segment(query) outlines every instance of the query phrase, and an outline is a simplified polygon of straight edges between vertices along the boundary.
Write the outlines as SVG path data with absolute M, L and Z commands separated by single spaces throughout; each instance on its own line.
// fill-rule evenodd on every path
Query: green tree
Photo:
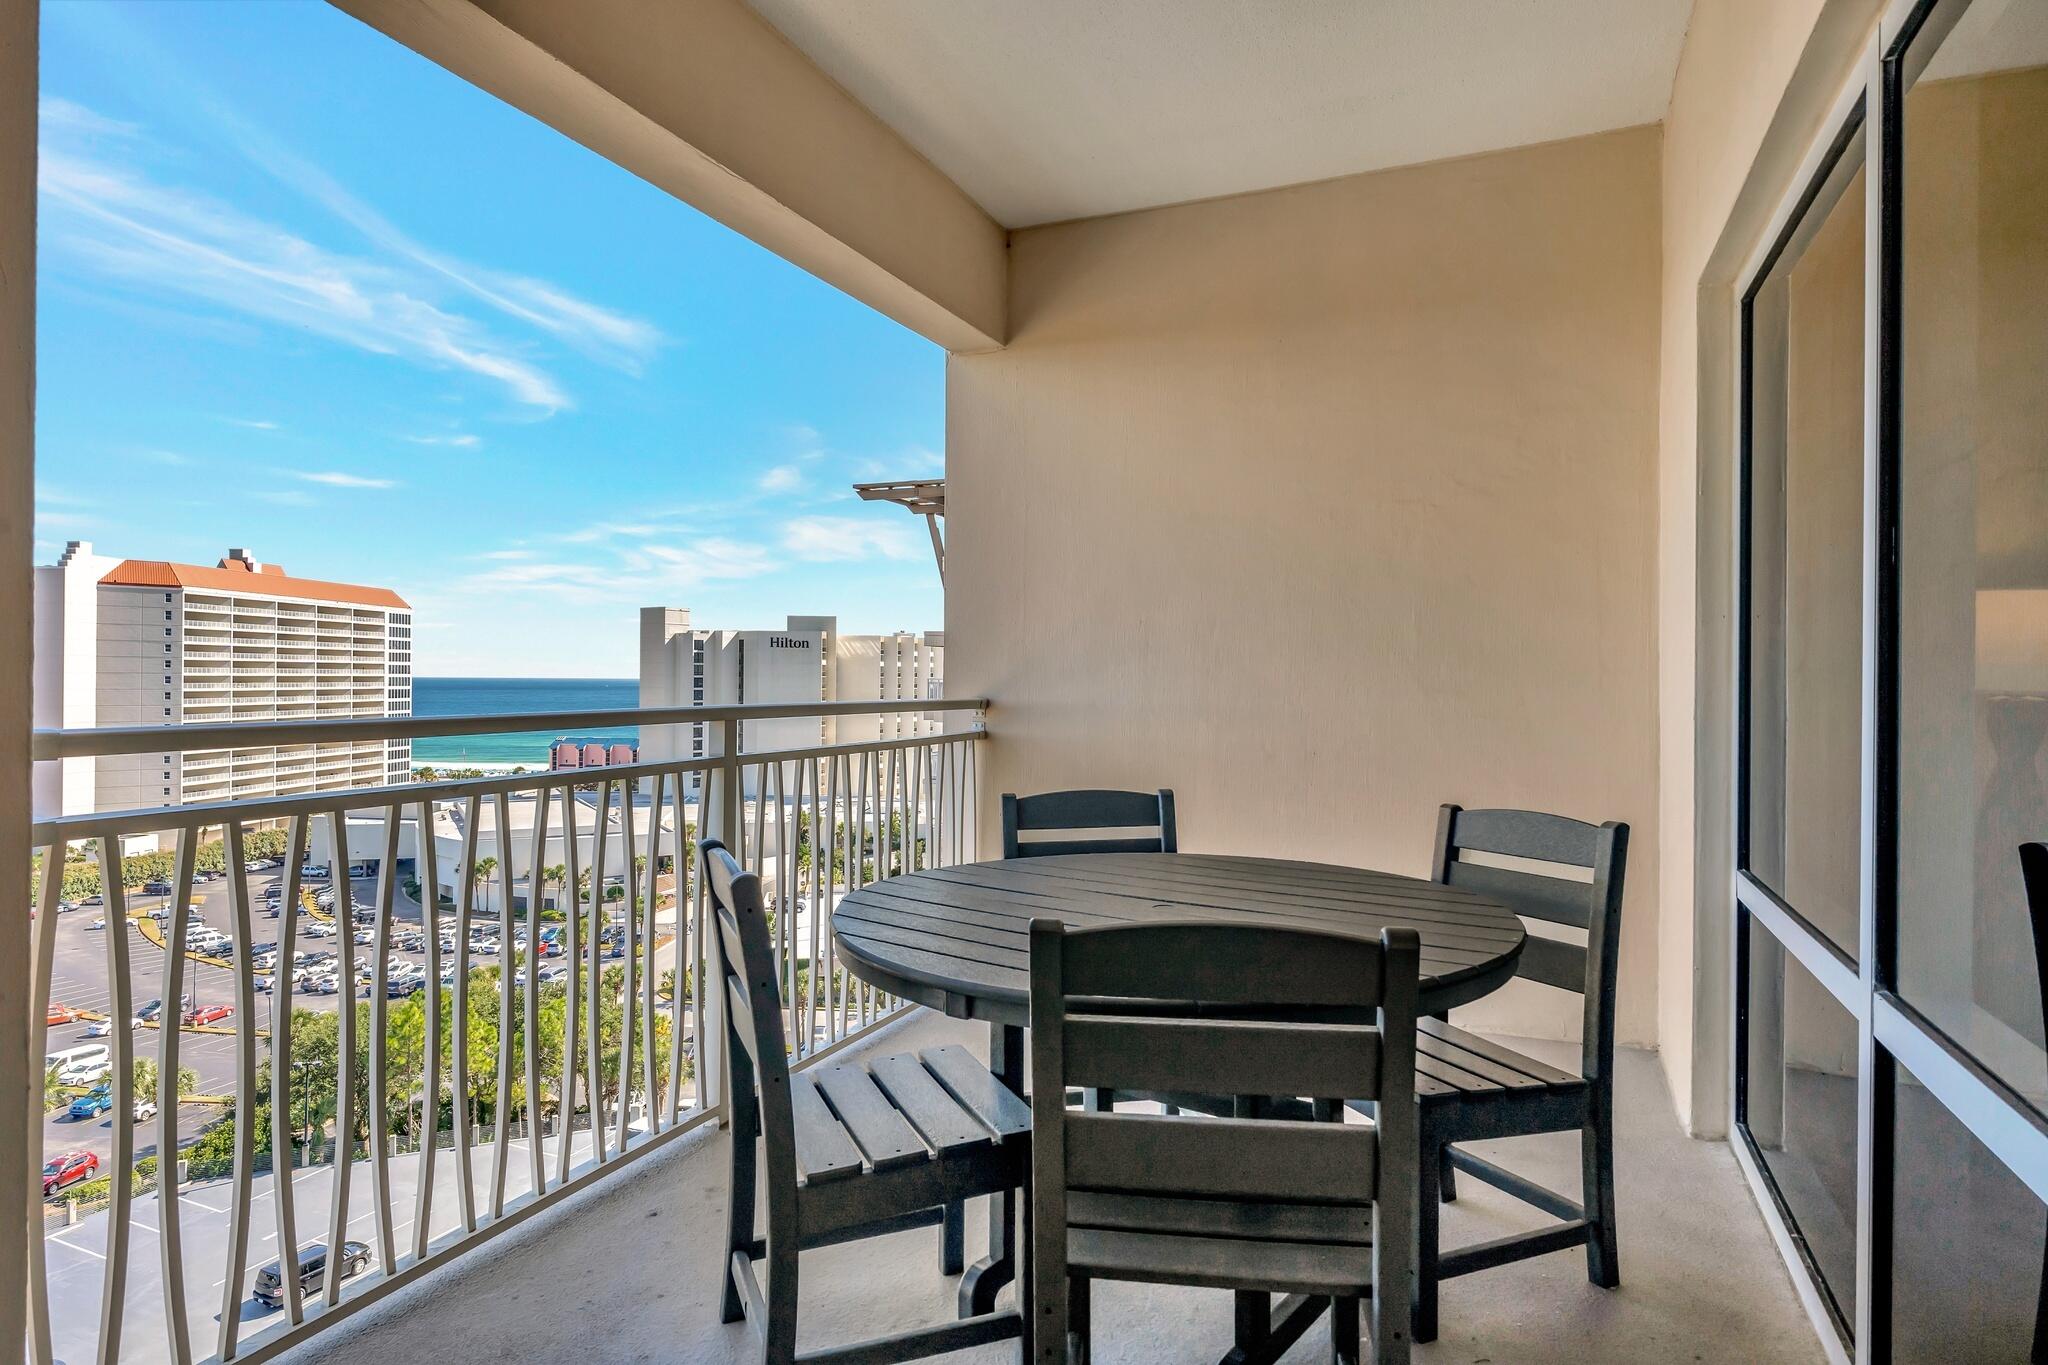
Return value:
M 147 1057 L 138 1057 L 133 1060 L 132 1081 L 133 1093 L 138 1101 L 159 1102 L 159 1070 L 157 1060 Z M 176 1091 L 179 1098 L 195 1093 L 199 1084 L 198 1073 L 192 1067 L 180 1065 L 178 1069 Z

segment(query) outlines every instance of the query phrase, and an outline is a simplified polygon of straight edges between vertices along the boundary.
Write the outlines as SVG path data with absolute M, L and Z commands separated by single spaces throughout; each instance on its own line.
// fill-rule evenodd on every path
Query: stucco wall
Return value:
M 1659 261 L 1659 133 L 1640 130 L 1014 234 L 1007 349 L 948 361 L 948 688 L 996 700 L 984 779 L 990 793 L 1100 784 L 1177 789 L 1184 848 L 1326 859 L 1425 872 L 1438 802 L 1530 806 L 1634 825 L 1619 1025 L 1624 1041 L 1653 1043 L 1657 947 L 1655 514 Z M 1472 1021 L 1552 1037 L 1576 1032 L 1577 999 L 1520 982 L 1469 1011 Z

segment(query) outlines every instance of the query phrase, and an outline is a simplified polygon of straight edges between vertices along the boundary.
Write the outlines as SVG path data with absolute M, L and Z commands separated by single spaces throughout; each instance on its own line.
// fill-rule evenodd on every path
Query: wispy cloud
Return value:
M 154 463 L 176 467 L 189 466 L 196 462 L 190 456 L 176 451 L 152 448 L 139 450 L 135 452 L 138 457 Z
M 481 552 L 473 557 L 484 560 L 509 561 L 529 560 L 535 557 L 535 551 L 523 548 L 505 548 L 496 550 Z
M 362 476 L 339 471 L 292 471 L 292 476 L 306 482 L 341 488 L 356 489 L 390 489 L 397 486 L 397 481 L 387 478 Z
M 73 101 L 54 95 L 44 94 L 38 98 L 38 119 L 43 130 L 56 130 L 88 136 L 125 138 L 135 136 L 141 132 L 139 125 L 107 117 Z
M 258 431 L 276 431 L 280 429 L 280 423 L 271 420 L 249 419 L 230 417 L 222 417 L 222 421 L 230 425 Z
M 804 479 L 800 470 L 794 465 L 785 464 L 773 467 L 761 475 L 757 482 L 760 491 L 773 493 L 794 491 L 803 485 Z
M 482 446 L 482 439 L 478 435 L 465 433 L 450 435 L 408 435 L 402 438 L 408 442 L 418 445 L 464 449 L 473 449 Z
M 573 406 L 569 393 L 540 357 L 543 340 L 554 340 L 628 372 L 637 372 L 664 340 L 653 324 L 581 299 L 554 284 L 463 262 L 417 244 L 329 177 L 227 114 L 220 118 L 241 151 L 278 180 L 308 196 L 366 239 L 372 250 L 357 255 L 319 245 L 304 236 L 194 191 L 157 182 L 89 136 L 93 111 L 58 99 L 59 117 L 45 120 L 39 168 L 43 240 L 93 272 L 147 292 L 194 299 L 228 313 L 299 329 L 366 351 L 434 368 L 464 371 L 498 385 L 523 407 L 549 414 Z M 529 331 L 529 340 L 504 333 L 505 326 Z
M 815 562 L 860 560 L 872 558 L 913 559 L 920 553 L 916 542 L 901 522 L 849 517 L 815 516 L 792 519 L 781 526 L 782 549 L 799 559 Z

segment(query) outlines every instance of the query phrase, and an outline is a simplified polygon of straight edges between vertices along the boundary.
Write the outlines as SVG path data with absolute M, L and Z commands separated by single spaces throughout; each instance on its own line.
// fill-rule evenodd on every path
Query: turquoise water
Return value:
M 414 678 L 413 707 L 415 716 L 429 716 L 583 710 L 638 706 L 638 682 L 630 679 Z M 557 738 L 638 744 L 637 726 L 605 728 L 575 727 L 495 735 L 425 738 L 412 741 L 414 764 L 456 766 L 466 763 L 547 765 L 549 744 Z

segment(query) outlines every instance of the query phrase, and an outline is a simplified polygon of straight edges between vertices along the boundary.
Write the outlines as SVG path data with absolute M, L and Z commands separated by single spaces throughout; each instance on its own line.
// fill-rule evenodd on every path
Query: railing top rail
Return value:
M 611 708 L 586 710 L 426 717 L 410 716 L 301 721 L 268 721 L 75 729 L 38 729 L 32 732 L 31 758 L 36 761 L 168 751 L 185 752 L 204 749 L 263 747 L 283 744 L 367 742 L 376 740 L 494 734 L 530 730 L 601 728 L 621 726 L 985 710 L 991 705 L 987 699 L 917 699 L 651 708 Z
M 581 769 L 537 768 L 524 773 L 447 781 L 420 782 L 374 787 L 336 787 L 302 795 L 252 798 L 68 815 L 35 822 L 30 826 L 33 847 L 188 828 L 201 829 L 237 822 L 247 823 L 417 804 L 423 800 L 440 801 L 599 785 L 608 782 L 630 782 L 657 774 L 709 773 L 728 765 L 726 757 L 713 755 Z M 870 753 L 983 739 L 987 731 L 978 729 L 802 748 L 739 753 L 730 761 L 742 766 L 800 761 L 850 753 Z

